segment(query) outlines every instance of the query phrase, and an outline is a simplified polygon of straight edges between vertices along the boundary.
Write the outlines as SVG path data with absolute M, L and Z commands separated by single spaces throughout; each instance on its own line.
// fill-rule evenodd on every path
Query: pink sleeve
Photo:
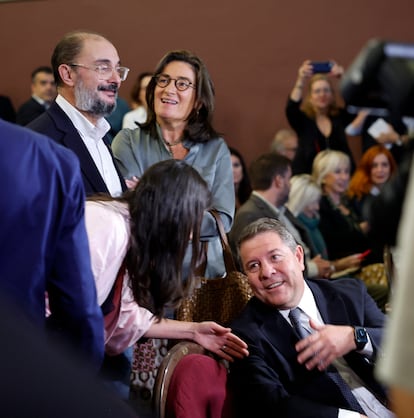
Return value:
M 108 355 L 116 355 L 123 352 L 127 348 L 132 345 L 144 335 L 153 323 L 154 319 L 153 314 L 146 309 L 139 306 L 133 299 L 132 291 L 128 284 L 128 276 L 125 275 L 123 283 L 122 296 L 120 314 L 116 323 L 111 329 L 105 329 L 105 350 Z

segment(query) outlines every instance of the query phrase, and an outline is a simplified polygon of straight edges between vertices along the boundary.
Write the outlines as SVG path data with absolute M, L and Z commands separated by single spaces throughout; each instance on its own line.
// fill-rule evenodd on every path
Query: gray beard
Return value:
M 108 103 L 104 101 L 99 98 L 97 92 L 89 90 L 85 88 L 83 83 L 79 82 L 75 87 L 74 94 L 75 92 L 75 105 L 78 109 L 88 113 L 96 117 L 106 117 L 110 115 L 116 108 L 116 101 L 112 104 Z

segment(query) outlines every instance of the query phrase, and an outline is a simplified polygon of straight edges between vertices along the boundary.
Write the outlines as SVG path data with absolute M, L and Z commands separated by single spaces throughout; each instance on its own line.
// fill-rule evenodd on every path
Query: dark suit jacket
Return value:
M 58 145 L 46 137 L 19 126 L 0 120 L 0 175 L 2 182 L 4 198 L 0 200 L 1 223 L 0 228 L 1 255 L 0 270 L 0 289 L 22 309 L 30 319 L 45 328 L 45 291 L 47 291 L 52 314 L 48 319 L 49 328 L 65 337 L 76 346 L 82 348 L 99 366 L 102 360 L 104 343 L 102 312 L 98 306 L 95 285 L 90 263 L 89 248 L 84 221 L 84 204 L 85 196 L 77 158 L 72 152 Z
M 244 227 L 257 220 L 264 217 L 270 217 L 268 218 L 278 219 L 274 211 L 273 211 L 259 198 L 252 193 L 249 198 L 237 211 L 232 228 L 229 234 L 229 240 L 235 259 L 237 259 L 237 242 Z M 285 207 L 285 215 L 287 217 L 297 230 L 303 242 L 309 247 L 312 257 L 316 256 L 316 251 L 313 246 L 312 241 L 309 236 L 308 232 L 301 222 Z
M 84 186 L 87 195 L 99 193 L 110 193 L 90 154 L 73 124 L 64 111 L 54 102 L 46 112 L 27 126 L 29 128 L 46 135 L 62 145 L 72 150 L 79 158 Z M 113 157 L 111 149 L 104 137 L 104 141 L 107 146 L 120 179 L 123 190 L 126 190 L 125 182 L 119 170 Z
M 16 121 L 16 113 L 14 109 L 13 105 L 9 97 L 0 95 L 0 118 L 7 121 L 15 123 Z
M 17 112 L 16 117 L 16 122 L 20 125 L 25 126 L 42 114 L 46 111 L 46 108 L 38 102 L 33 98 L 30 98 L 28 101 L 21 105 Z
M 231 365 L 230 378 L 235 391 L 235 398 L 240 409 L 240 417 L 284 417 L 299 418 L 304 417 L 337 418 L 338 408 L 351 409 L 335 384 L 325 372 L 309 371 L 297 362 L 297 353 L 294 346 L 298 339 L 292 328 L 277 309 L 264 304 L 253 296 L 240 316 L 231 325 L 232 331 L 247 342 L 250 355 L 242 360 L 237 360 Z M 366 291 L 364 284 L 356 279 L 347 278 L 334 281 L 322 280 L 307 280 L 312 292 L 323 320 L 326 324 L 364 326 L 367 330 L 376 353 L 380 343 L 384 321 L 384 316 Z M 373 392 L 385 397 L 384 389 L 375 382 L 373 375 L 373 364 L 356 351 L 343 356 L 350 366 Z

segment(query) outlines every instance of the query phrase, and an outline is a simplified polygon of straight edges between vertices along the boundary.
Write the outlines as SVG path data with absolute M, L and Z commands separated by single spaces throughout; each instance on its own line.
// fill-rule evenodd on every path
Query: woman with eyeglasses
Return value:
M 122 173 L 132 187 L 146 169 L 153 164 L 166 159 L 182 160 L 196 169 L 207 183 L 212 194 L 212 205 L 220 214 L 226 233 L 230 229 L 234 215 L 235 203 L 232 168 L 229 150 L 225 142 L 211 125 L 214 108 L 214 89 L 212 81 L 205 65 L 199 57 L 186 50 L 169 51 L 161 60 L 157 66 L 147 88 L 146 96 L 148 107 L 147 121 L 135 129 L 124 129 L 115 138 L 112 144 L 112 148 Z M 201 234 L 201 240 L 208 241 L 208 257 L 206 277 L 214 277 L 222 275 L 225 271 L 221 247 L 215 221 L 211 214 L 206 212 L 203 219 Z
M 329 63 L 330 69 L 325 69 L 326 73 L 322 73 L 310 60 L 305 60 L 299 69 L 296 81 L 288 99 L 285 111 L 288 120 L 292 128 L 297 132 L 299 139 L 299 146 L 295 158 L 292 163 L 292 174 L 311 173 L 313 160 L 317 153 L 325 149 L 332 149 L 344 152 L 351 158 L 352 170 L 354 166 L 352 154 L 348 146 L 346 134 L 346 129 L 351 133 L 360 129 L 366 116 L 366 112 L 362 112 L 356 117 L 337 105 L 332 79 L 341 77 L 344 68 L 334 62 Z

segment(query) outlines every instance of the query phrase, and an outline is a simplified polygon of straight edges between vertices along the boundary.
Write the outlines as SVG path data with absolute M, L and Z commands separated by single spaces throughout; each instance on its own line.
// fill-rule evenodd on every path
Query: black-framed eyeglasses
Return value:
M 167 86 L 171 83 L 169 82 L 174 81 L 175 87 L 180 91 L 184 91 L 191 87 L 195 89 L 195 85 L 187 79 L 186 78 L 182 78 L 174 79 L 167 75 L 161 74 L 154 77 L 157 85 L 162 88 L 168 87 Z
M 115 70 L 122 81 L 125 81 L 130 70 L 129 68 L 120 66 L 116 67 L 111 66 L 106 64 L 97 64 L 92 67 L 87 66 L 82 64 L 73 63 L 68 65 L 72 67 L 81 67 L 93 71 L 97 72 L 102 80 L 108 80 L 112 75 Z

